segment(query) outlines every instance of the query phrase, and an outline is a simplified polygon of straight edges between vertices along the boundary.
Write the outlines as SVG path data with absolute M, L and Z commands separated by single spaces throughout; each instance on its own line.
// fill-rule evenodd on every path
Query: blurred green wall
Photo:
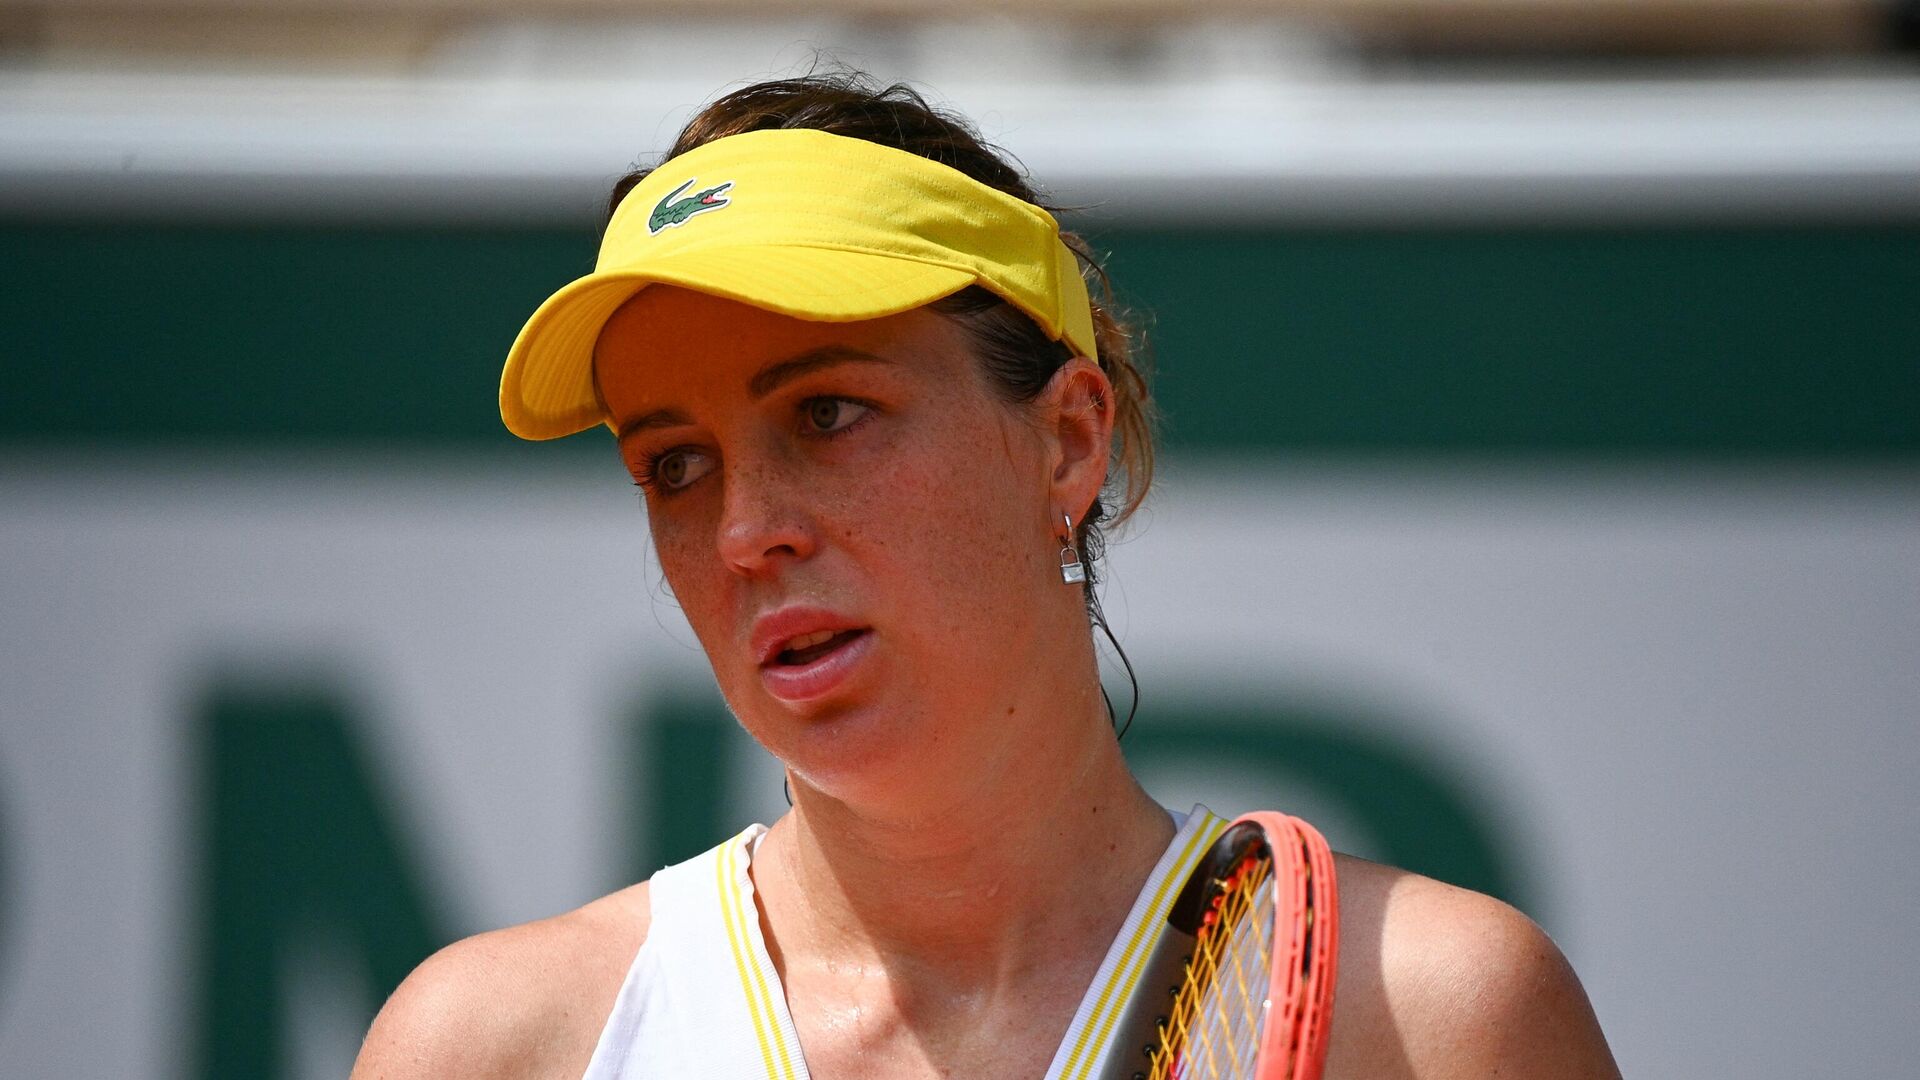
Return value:
M 1862 227 L 1446 230 L 1116 229 L 1095 235 L 1128 302 L 1149 312 L 1170 446 L 1208 451 L 1431 452 L 1912 458 L 1920 444 L 1920 227 Z M 40 224 L 0 223 L 10 274 L 0 313 L 10 363 L 0 406 L 0 445 L 105 440 L 456 440 L 509 447 L 492 405 L 500 360 L 522 320 L 554 286 L 591 268 L 595 241 L 587 231 Z

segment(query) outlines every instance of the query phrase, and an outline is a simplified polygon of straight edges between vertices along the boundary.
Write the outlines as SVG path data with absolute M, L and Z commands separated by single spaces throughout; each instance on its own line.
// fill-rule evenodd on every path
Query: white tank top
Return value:
M 809 1076 L 779 978 L 763 941 L 748 863 L 765 827 L 757 824 L 700 856 L 657 872 L 650 881 L 650 929 L 627 974 L 584 1076 L 586 1080 L 654 1080 L 665 1077 L 722 1080 L 807 1080 Z M 1198 858 L 1223 831 L 1227 822 L 1199 805 L 1188 816 L 1174 814 L 1178 832 L 1148 877 L 1079 1006 L 1044 1080 L 1084 1080 L 1093 1075 L 1107 1052 L 1110 1037 L 1172 903 Z

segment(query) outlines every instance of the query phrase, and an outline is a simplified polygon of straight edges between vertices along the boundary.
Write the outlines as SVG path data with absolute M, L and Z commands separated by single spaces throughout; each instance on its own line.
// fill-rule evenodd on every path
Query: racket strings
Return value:
M 1254 1076 L 1267 1000 L 1275 918 L 1271 858 L 1265 854 L 1238 864 L 1219 884 L 1218 891 L 1201 924 L 1182 983 L 1174 993 L 1172 1009 L 1160 1030 L 1158 1044 L 1149 1055 L 1152 1080 L 1237 1080 Z

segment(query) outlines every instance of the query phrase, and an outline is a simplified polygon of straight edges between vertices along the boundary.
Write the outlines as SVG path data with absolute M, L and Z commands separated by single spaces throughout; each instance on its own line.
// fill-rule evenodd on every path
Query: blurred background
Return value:
M 649 0 L 0 0 L 0 1075 L 295 1080 L 343 1075 L 378 1002 L 417 960 L 452 937 L 565 910 L 782 811 L 778 770 L 734 729 L 647 550 L 644 516 L 604 434 L 524 446 L 498 426 L 497 370 L 518 326 L 549 291 L 592 266 L 606 189 L 634 161 L 652 161 L 697 106 L 742 83 L 839 62 L 915 85 L 968 115 L 1077 214 L 1130 304 L 1151 315 L 1167 446 L 1159 493 L 1111 552 L 1105 603 L 1142 683 L 1127 751 L 1165 803 L 1295 809 L 1345 848 L 1507 897 L 1545 925 L 1575 962 L 1628 1076 L 1907 1077 L 1920 1053 L 1920 847 L 1920 3 L 1871 0 L 1159 0 L 656 2 Z

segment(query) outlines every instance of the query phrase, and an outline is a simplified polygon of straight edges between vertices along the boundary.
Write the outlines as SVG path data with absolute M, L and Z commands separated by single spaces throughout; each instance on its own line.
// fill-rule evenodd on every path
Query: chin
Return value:
M 778 721 L 777 745 L 755 732 L 756 737 L 807 785 L 839 801 L 855 805 L 895 802 L 903 795 L 923 796 L 942 768 L 939 754 L 930 751 L 941 741 L 924 729 L 923 718 L 910 711 L 874 702 L 822 702 L 798 718 L 785 706 L 775 703 L 775 708 L 788 713 Z

